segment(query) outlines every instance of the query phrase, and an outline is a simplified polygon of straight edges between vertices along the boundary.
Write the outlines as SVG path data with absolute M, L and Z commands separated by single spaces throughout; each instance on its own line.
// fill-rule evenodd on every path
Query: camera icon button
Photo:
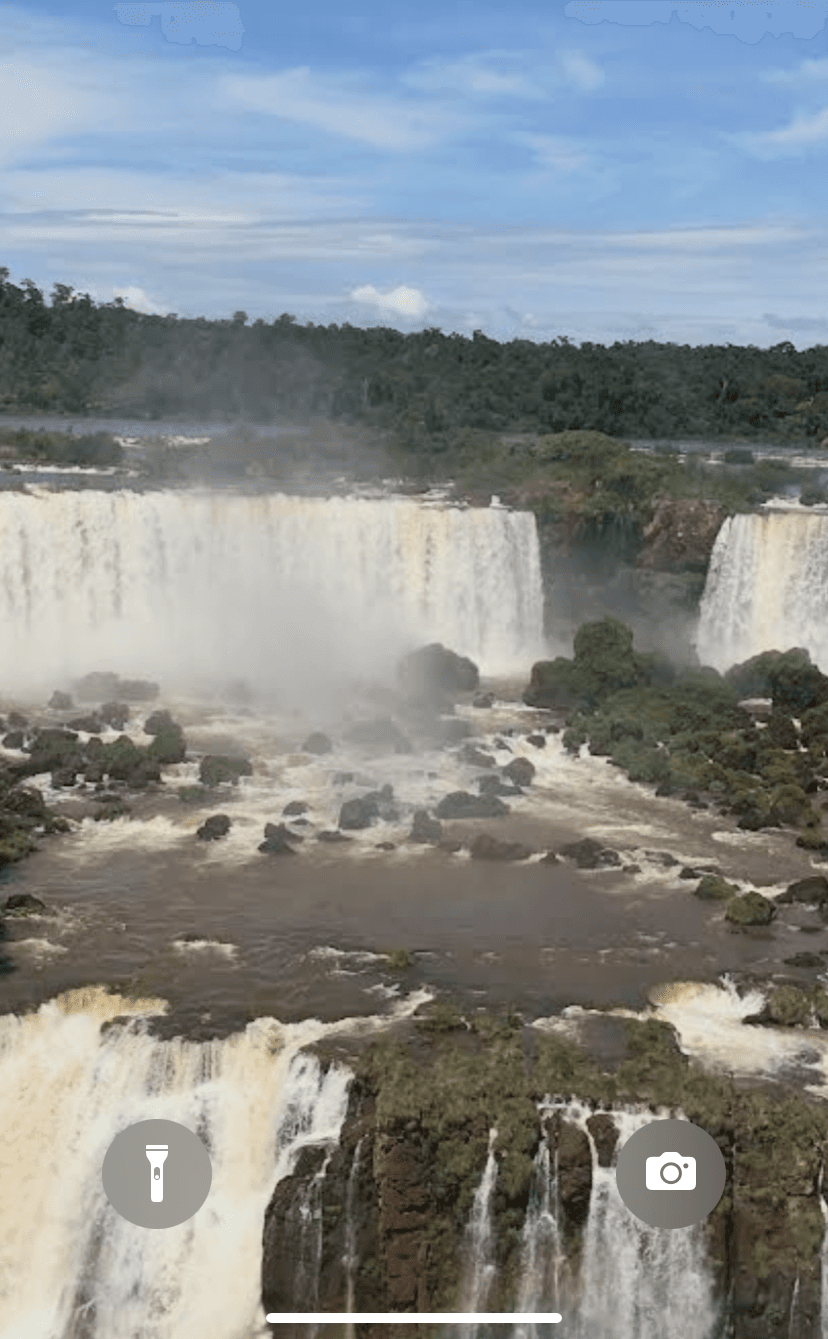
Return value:
M 691 1226 L 705 1218 L 719 1202 L 725 1186 L 726 1168 L 722 1153 L 713 1137 L 698 1125 L 684 1120 L 650 1120 L 628 1138 L 619 1151 L 616 1166 L 616 1186 L 624 1205 L 637 1217 L 650 1226 L 675 1228 Z

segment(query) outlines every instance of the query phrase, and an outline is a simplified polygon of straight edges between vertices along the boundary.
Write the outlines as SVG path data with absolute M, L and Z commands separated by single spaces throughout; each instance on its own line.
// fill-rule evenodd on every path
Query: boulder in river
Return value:
M 523 861 L 533 854 L 533 849 L 519 842 L 512 842 L 501 840 L 487 833 L 481 833 L 473 839 L 470 848 L 471 858 L 498 861 Z
M 28 915 L 38 915 L 46 913 L 47 909 L 46 904 L 40 899 L 31 893 L 19 893 L 10 895 L 4 902 L 2 906 L 2 914 L 22 917 Z
M 104 723 L 98 713 L 94 712 L 83 716 L 75 718 L 67 723 L 68 729 L 93 734 L 100 734 L 104 727 Z
M 199 777 L 202 784 L 212 787 L 225 782 L 237 784 L 240 776 L 252 776 L 253 769 L 250 760 L 243 757 L 222 755 L 205 755 L 199 766 Z
M 196 835 L 199 839 L 206 841 L 213 841 L 225 837 L 231 828 L 231 820 L 227 814 L 216 814 L 209 816 L 197 830 Z
M 328 735 L 320 731 L 315 731 L 305 741 L 302 746 L 302 752 L 317 755 L 323 755 L 332 751 L 333 745 L 331 740 Z
M 734 897 L 728 902 L 725 911 L 725 916 L 728 921 L 737 926 L 761 926 L 768 925 L 777 913 L 774 903 L 756 891 L 751 891 L 745 894 Z
M 779 904 L 803 903 L 820 905 L 828 903 L 828 881 L 823 875 L 807 877 L 789 884 L 786 889 L 775 901 Z
M 354 830 L 360 830 L 369 827 L 379 815 L 379 803 L 373 794 L 345 801 L 341 806 L 339 818 L 339 829 Z
M 426 809 L 419 809 L 414 813 L 411 830 L 409 834 L 409 841 L 422 844 L 438 844 L 443 837 L 443 826 L 439 820 L 431 816 Z
M 264 833 L 265 839 L 258 847 L 259 852 L 269 854 L 296 854 L 290 842 L 304 840 L 299 836 L 289 831 L 284 824 L 278 824 L 266 823 Z
M 469 765 L 492 770 L 496 765 L 494 757 L 470 742 L 463 745 L 458 752 L 459 760 Z
M 309 806 L 305 801 L 299 800 L 294 800 L 285 805 L 282 811 L 283 816 L 287 817 L 302 815 L 308 811 Z
M 404 657 L 398 665 L 397 675 L 401 688 L 412 701 L 432 703 L 438 705 L 446 701 L 452 701 L 460 694 L 473 691 L 479 687 L 479 671 L 474 662 L 446 648 L 441 643 L 433 643 L 417 650 Z
M 531 784 L 536 771 L 534 764 L 529 759 L 522 757 L 515 757 L 501 769 L 501 773 L 516 785 L 523 787 Z
M 476 796 L 464 791 L 450 792 L 436 805 L 435 812 L 439 819 L 449 819 L 495 818 L 507 814 L 509 809 L 498 796 L 482 795 Z
M 476 779 L 481 795 L 510 796 L 522 796 L 524 792 L 520 786 L 506 784 L 497 775 L 487 775 Z
M 495 698 L 495 693 L 488 691 L 477 695 L 472 699 L 472 707 L 476 709 L 483 710 L 489 709 L 494 706 Z
M 711 901 L 728 901 L 739 893 L 738 887 L 715 875 L 708 874 L 703 876 L 693 892 L 695 896 L 702 900 Z
M 130 718 L 130 709 L 127 704 L 116 701 L 107 701 L 98 709 L 98 715 L 104 723 L 117 730 L 123 730 L 126 723 Z
M 559 854 L 574 861 L 580 869 L 596 869 L 614 867 L 620 867 L 622 863 L 619 853 L 611 848 L 604 847 L 602 843 L 590 838 L 585 838 L 577 842 L 567 844 L 559 848 Z

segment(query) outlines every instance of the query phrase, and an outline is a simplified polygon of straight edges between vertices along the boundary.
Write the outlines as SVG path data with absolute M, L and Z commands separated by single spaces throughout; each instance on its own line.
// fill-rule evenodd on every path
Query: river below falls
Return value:
M 106 824 L 92 822 L 92 787 L 52 792 L 47 777 L 35 779 L 55 808 L 80 820 L 70 834 L 43 838 L 38 853 L 4 872 L 2 893 L 31 892 L 45 901 L 48 915 L 8 921 L 0 987 L 3 1010 L 20 1012 L 75 986 L 101 984 L 170 1001 L 170 1014 L 155 1024 L 162 1035 L 221 1036 L 256 1017 L 333 1020 L 381 1013 L 422 988 L 470 1007 L 516 1008 L 527 1018 L 557 1013 L 567 1005 L 644 1007 L 653 986 L 670 981 L 716 982 L 723 973 L 809 982 L 815 975 L 785 964 L 797 951 L 828 952 L 828 931 L 812 908 L 788 907 L 768 929 L 730 930 L 721 904 L 701 902 L 691 894 L 696 882 L 678 878 L 681 865 L 714 865 L 744 891 L 755 886 L 771 897 L 816 868 L 788 832 L 747 833 L 713 811 L 697 811 L 630 782 L 603 758 L 568 756 L 557 733 L 539 750 L 525 737 L 550 717 L 523 707 L 515 684 L 504 688 L 493 711 L 457 708 L 475 730 L 474 742 L 504 765 L 512 756 L 529 757 L 537 769 L 532 785 L 500 819 L 444 823 L 445 836 L 466 839 L 480 831 L 530 845 L 537 855 L 522 863 L 491 862 L 407 842 L 412 813 L 456 789 L 474 790 L 479 769 L 460 761 L 457 746 L 386 757 L 337 742 L 333 753 L 314 758 L 296 751 L 307 724 L 250 709 L 165 700 L 196 755 L 233 743 L 253 761 L 254 775 L 218 791 L 208 807 L 183 804 L 176 790 L 197 780 L 197 762 L 165 769 L 163 786 L 131 800 L 133 817 Z M 392 783 L 400 817 L 351 834 L 349 843 L 332 847 L 316 840 L 317 831 L 336 827 L 341 799 Z M 585 836 L 598 838 L 639 870 L 578 871 L 571 863 L 541 864 L 541 853 Z M 266 821 L 280 822 L 285 803 L 298 797 L 310 804 L 295 856 L 267 856 L 257 851 Z M 199 842 L 194 829 L 214 812 L 226 812 L 234 825 L 223 841 Z M 387 953 L 405 949 L 410 965 L 397 969 Z M 142 712 L 128 728 L 140 741 Z M 658 853 L 668 852 L 680 863 L 667 867 Z

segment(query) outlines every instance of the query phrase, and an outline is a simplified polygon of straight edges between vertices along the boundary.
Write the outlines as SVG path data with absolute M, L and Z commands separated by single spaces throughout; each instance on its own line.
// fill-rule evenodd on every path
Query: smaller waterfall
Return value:
M 711 1339 L 717 1316 L 701 1225 L 683 1229 L 656 1229 L 644 1224 L 625 1207 L 618 1193 L 614 1167 L 600 1167 L 594 1140 L 586 1122 L 591 1110 L 578 1104 L 568 1108 L 565 1114 L 586 1132 L 592 1153 L 593 1177 L 591 1204 L 584 1235 L 578 1315 L 573 1334 L 578 1339 L 616 1339 L 620 1336 L 633 1336 L 637 1339 L 662 1339 L 666 1335 L 682 1335 L 684 1339 Z M 620 1135 L 616 1151 L 652 1117 L 646 1112 L 630 1110 L 611 1113 Z
M 470 1220 L 466 1230 L 466 1243 L 468 1263 L 463 1283 L 461 1311 L 469 1313 L 485 1310 L 486 1304 L 495 1273 L 493 1242 L 492 1198 L 498 1170 L 494 1150 L 497 1134 L 496 1127 L 490 1130 L 488 1157 L 481 1181 L 475 1193 Z M 475 1339 L 477 1326 L 462 1326 L 464 1339 Z
M 550 1150 L 548 1140 L 544 1135 L 534 1161 L 527 1214 L 524 1226 L 516 1310 L 520 1312 L 537 1312 L 559 1309 L 561 1269 L 565 1263 L 558 1220 L 558 1149 Z M 514 1339 L 537 1339 L 537 1325 L 531 1324 L 515 1326 Z
M 346 1309 L 349 1314 L 354 1311 L 354 1279 L 357 1262 L 356 1245 L 357 1227 L 354 1212 L 355 1192 L 363 1140 L 360 1138 L 356 1146 L 348 1179 L 346 1194 L 345 1254 L 343 1260 L 346 1273 Z M 347 1339 L 353 1339 L 354 1333 L 353 1323 L 347 1325 Z

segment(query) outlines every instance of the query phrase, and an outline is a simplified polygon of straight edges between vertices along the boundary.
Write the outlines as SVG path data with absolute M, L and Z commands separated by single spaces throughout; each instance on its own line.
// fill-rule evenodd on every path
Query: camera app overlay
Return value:
M 619 1193 L 627 1208 L 641 1220 L 653 1227 L 678 1228 L 690 1226 L 704 1218 L 715 1208 L 724 1190 L 726 1171 L 723 1155 L 714 1139 L 701 1127 L 685 1120 L 657 1120 L 643 1127 L 630 1137 L 619 1151 L 616 1176 Z

